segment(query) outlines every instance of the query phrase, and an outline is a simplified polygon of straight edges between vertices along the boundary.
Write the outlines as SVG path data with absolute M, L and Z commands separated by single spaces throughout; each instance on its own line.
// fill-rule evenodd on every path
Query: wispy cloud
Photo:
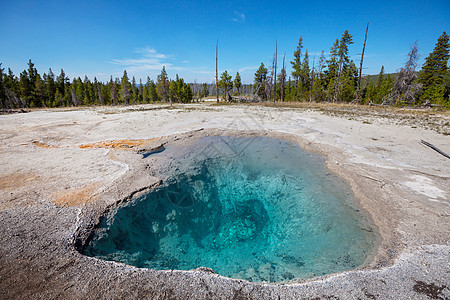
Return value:
M 143 71 L 154 71 L 161 70 L 163 66 L 170 69 L 180 71 L 185 70 L 185 68 L 176 66 L 169 62 L 169 60 L 173 59 L 173 56 L 171 55 L 160 53 L 156 50 L 150 47 L 143 48 L 137 48 L 134 52 L 139 54 L 138 58 L 133 58 L 115 59 L 111 60 L 110 63 L 122 66 L 130 72 Z
M 172 55 L 168 55 L 159 53 L 154 49 L 148 46 L 144 48 L 139 48 L 135 50 L 135 52 L 141 54 L 145 57 L 155 58 L 160 59 L 172 58 Z
M 127 70 L 129 76 L 134 76 L 137 78 L 146 78 L 147 76 L 154 77 L 160 72 L 164 65 L 170 77 L 177 73 L 188 82 L 193 82 L 193 80 L 198 80 L 202 82 L 209 82 L 215 73 L 207 67 L 191 66 L 192 61 L 187 59 L 181 58 L 177 56 L 158 52 L 156 49 L 149 47 L 134 49 L 134 55 L 129 55 L 132 57 L 119 59 L 113 59 L 107 62 L 119 66 L 123 69 Z
M 240 72 L 242 72 L 250 70 L 255 70 L 259 68 L 259 66 L 248 66 L 246 67 L 241 68 L 237 71 Z
M 235 17 L 230 20 L 237 23 L 244 23 L 246 19 L 246 18 L 245 14 L 235 11 L 234 12 Z
M 213 75 L 216 73 L 214 71 L 202 70 L 195 70 L 194 73 L 200 74 L 204 74 Z
M 308 52 L 308 55 L 311 57 L 315 56 L 320 57 L 320 56 L 322 53 L 322 51 L 318 52 L 319 51 L 311 51 L 313 52 Z M 324 52 L 324 55 L 327 56 L 327 52 Z

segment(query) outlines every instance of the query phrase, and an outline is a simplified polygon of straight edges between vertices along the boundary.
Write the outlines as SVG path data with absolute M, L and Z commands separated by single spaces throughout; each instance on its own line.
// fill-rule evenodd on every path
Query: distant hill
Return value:
M 378 74 L 374 75 L 366 75 L 362 77 L 362 85 L 365 84 L 367 83 L 365 82 L 372 82 L 370 83 L 375 84 L 377 80 L 378 76 Z M 389 76 L 393 79 L 394 83 L 397 78 L 398 74 L 399 73 L 387 73 L 389 74 L 384 74 L 383 78 L 384 78 L 388 75 L 391 75 Z

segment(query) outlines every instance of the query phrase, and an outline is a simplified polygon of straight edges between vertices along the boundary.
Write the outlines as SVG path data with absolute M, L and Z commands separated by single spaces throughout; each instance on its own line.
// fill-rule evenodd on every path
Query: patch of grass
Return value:
M 413 128 L 420 128 L 435 131 L 446 136 L 450 134 L 450 122 L 448 121 L 450 117 L 450 111 L 443 111 L 432 109 L 384 106 L 377 106 L 359 105 L 344 103 L 325 103 L 303 102 L 266 102 L 262 103 L 250 103 L 248 104 L 240 103 L 240 105 L 259 106 L 292 109 L 304 109 L 316 111 L 329 116 L 338 117 L 359 121 L 364 124 L 372 124 L 376 119 L 383 124 L 394 124 L 402 126 L 409 126 Z
M 178 113 L 186 112 L 199 111 L 215 111 L 215 109 L 206 107 L 182 107 Z
M 111 110 L 99 111 L 99 113 L 108 115 L 125 113 L 132 112 L 142 112 L 147 111 L 164 110 L 168 110 L 179 109 L 180 107 L 172 105 L 173 106 L 167 105 L 163 105 L 165 106 L 142 107 L 134 107 L 127 108 L 121 107 L 117 107 L 117 109 L 114 109 L 114 107 L 106 107 L 108 108 L 112 108 Z

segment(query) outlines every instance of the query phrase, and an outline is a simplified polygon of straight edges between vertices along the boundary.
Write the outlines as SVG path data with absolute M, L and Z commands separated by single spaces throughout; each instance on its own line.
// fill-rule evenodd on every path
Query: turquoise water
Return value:
M 305 151 L 296 145 L 286 141 L 262 137 L 204 137 L 185 147 L 167 146 L 163 152 L 149 156 L 143 160 L 148 163 L 154 175 L 163 179 L 163 185 L 114 209 L 104 218 L 87 248 L 85 254 L 108 260 L 123 262 L 134 266 L 165 270 L 170 269 L 191 270 L 202 266 L 207 267 L 224 276 L 258 282 L 279 282 L 312 277 L 356 268 L 361 265 L 373 254 L 378 241 L 378 236 L 367 216 L 362 214 L 348 186 L 326 168 L 322 157 Z

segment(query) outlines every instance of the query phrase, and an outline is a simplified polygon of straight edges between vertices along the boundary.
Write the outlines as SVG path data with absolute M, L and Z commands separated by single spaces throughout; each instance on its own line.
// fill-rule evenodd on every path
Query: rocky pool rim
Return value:
M 131 150 L 136 159 L 143 160 L 142 153 L 153 151 L 171 143 L 175 145 L 187 145 L 204 136 L 259 137 L 267 137 L 295 143 L 303 150 L 318 154 L 325 158 L 325 167 L 342 180 L 348 185 L 364 215 L 371 223 L 378 236 L 377 244 L 373 249 L 373 253 L 369 254 L 364 264 L 355 269 L 304 279 L 294 279 L 288 282 L 267 282 L 261 283 L 227 277 L 216 273 L 212 269 L 203 266 L 193 270 L 162 270 L 146 268 L 140 268 L 120 262 L 108 261 L 98 258 L 85 255 L 86 248 L 94 236 L 102 221 L 110 212 L 119 206 L 135 198 L 147 193 L 152 189 L 158 188 L 162 183 L 161 179 L 157 182 L 131 191 L 123 197 L 115 197 L 114 202 L 102 206 L 96 201 L 85 206 L 82 210 L 82 218 L 79 223 L 70 243 L 70 247 L 83 256 L 96 260 L 118 264 L 133 268 L 151 270 L 157 272 L 188 272 L 201 271 L 233 281 L 242 282 L 259 285 L 294 285 L 333 277 L 342 274 L 363 271 L 376 270 L 393 265 L 395 260 L 404 248 L 398 237 L 393 231 L 393 226 L 385 226 L 380 225 L 373 216 L 370 207 L 366 205 L 362 198 L 375 202 L 374 196 L 368 191 L 363 194 L 355 189 L 356 182 L 348 180 L 352 176 L 346 168 L 337 168 L 331 161 L 330 157 L 333 151 L 342 154 L 342 148 L 326 145 L 334 150 L 324 150 L 324 145 L 308 142 L 299 135 L 285 132 L 269 130 L 237 130 L 205 129 L 201 128 L 193 131 L 178 133 L 160 137 L 155 144 L 149 147 L 136 147 Z M 134 166 L 128 169 L 132 177 L 144 169 Z M 119 179 L 122 185 L 129 183 L 125 177 L 129 177 L 125 175 Z M 115 193 L 114 189 L 109 188 L 102 194 L 106 195 Z M 381 230 L 384 226 L 388 230 Z

